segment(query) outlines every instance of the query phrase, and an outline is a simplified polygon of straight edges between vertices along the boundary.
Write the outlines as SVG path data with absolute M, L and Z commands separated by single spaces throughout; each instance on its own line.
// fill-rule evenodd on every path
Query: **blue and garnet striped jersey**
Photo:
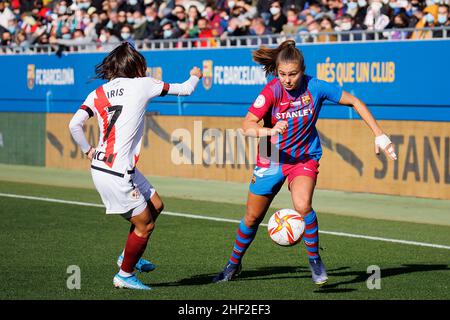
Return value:
M 270 138 L 270 142 L 277 152 L 277 157 L 279 163 L 294 163 L 305 160 L 312 159 L 319 161 L 322 155 L 322 148 L 317 130 L 315 126 L 323 103 L 326 99 L 337 104 L 342 97 L 342 88 L 310 76 L 304 75 L 299 86 L 296 90 L 290 91 L 285 90 L 278 78 L 275 78 L 266 85 L 254 102 L 250 108 L 249 111 L 260 119 L 264 119 L 264 127 L 273 127 L 278 121 L 283 120 L 288 122 L 288 128 L 283 134 L 279 134 Z M 267 167 L 271 161 L 258 153 L 257 162 L 257 166 Z

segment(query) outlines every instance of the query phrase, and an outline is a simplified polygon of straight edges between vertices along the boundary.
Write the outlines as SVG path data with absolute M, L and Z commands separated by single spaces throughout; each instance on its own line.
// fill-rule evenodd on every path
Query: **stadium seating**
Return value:
M 54 45 L 70 47 L 94 46 L 95 50 L 105 51 L 121 41 L 146 42 L 153 40 L 182 40 L 182 47 L 191 46 L 208 47 L 236 45 L 249 45 L 269 44 L 271 36 L 283 35 L 297 38 L 298 42 L 318 42 L 351 41 L 378 39 L 422 39 L 450 37 L 449 0 L 316 0 L 296 1 L 292 0 L 278 1 L 234 1 L 222 0 L 218 1 L 128 0 L 62 0 L 58 1 L 40 0 L 0 0 L 0 24 L 1 46 L 11 48 L 26 48 L 31 45 L 52 46 L 53 50 L 57 50 Z M 235 38 L 244 36 L 248 38 L 243 42 Z M 200 38 L 201 40 L 187 41 Z

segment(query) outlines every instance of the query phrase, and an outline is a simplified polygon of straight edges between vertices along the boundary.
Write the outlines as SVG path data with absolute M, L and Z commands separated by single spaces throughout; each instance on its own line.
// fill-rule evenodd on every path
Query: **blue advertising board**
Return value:
M 423 41 L 324 44 L 298 46 L 304 53 L 308 74 L 333 83 L 356 95 L 368 105 L 377 119 L 450 121 L 450 82 L 448 76 L 450 72 L 450 40 L 445 40 Z M 242 116 L 267 82 L 264 72 L 261 67 L 253 62 L 250 48 L 211 49 L 148 51 L 142 52 L 148 61 L 148 74 L 168 82 L 182 82 L 187 79 L 192 66 L 198 66 L 203 69 L 204 77 L 193 95 L 188 97 L 167 97 L 154 99 L 148 106 L 148 111 L 154 111 L 160 114 L 169 115 Z M 107 53 L 69 53 L 59 57 L 54 54 L 0 56 L 2 70 L 0 100 L 0 111 L 72 113 L 76 111 L 90 91 L 94 90 L 102 81 L 93 79 L 95 65 L 101 61 Z M 357 115 L 352 109 L 327 105 L 322 111 L 321 118 L 353 118 Z

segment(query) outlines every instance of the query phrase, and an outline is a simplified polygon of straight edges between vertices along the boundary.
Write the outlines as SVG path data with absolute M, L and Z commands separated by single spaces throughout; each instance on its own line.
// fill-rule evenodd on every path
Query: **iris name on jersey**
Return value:
M 120 89 L 116 89 L 109 91 L 107 91 L 106 94 L 108 99 L 115 97 L 122 96 L 124 92 L 124 88 L 118 88 Z

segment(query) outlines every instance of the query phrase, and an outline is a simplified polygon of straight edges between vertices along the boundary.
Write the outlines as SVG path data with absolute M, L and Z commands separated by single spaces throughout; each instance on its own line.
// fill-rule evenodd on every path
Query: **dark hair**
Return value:
M 147 66 L 145 58 L 129 43 L 125 41 L 113 50 L 104 58 L 102 62 L 95 67 L 96 79 L 102 79 L 111 80 L 115 78 L 122 77 L 126 78 L 145 77 L 146 75 Z
M 295 41 L 291 40 L 286 40 L 280 44 L 277 48 L 268 48 L 263 46 L 256 50 L 252 53 L 254 61 L 262 65 L 265 72 L 266 72 L 266 76 L 270 75 L 276 75 L 279 63 L 284 63 L 289 62 L 298 63 L 302 72 L 306 69 L 302 52 L 295 46 Z

